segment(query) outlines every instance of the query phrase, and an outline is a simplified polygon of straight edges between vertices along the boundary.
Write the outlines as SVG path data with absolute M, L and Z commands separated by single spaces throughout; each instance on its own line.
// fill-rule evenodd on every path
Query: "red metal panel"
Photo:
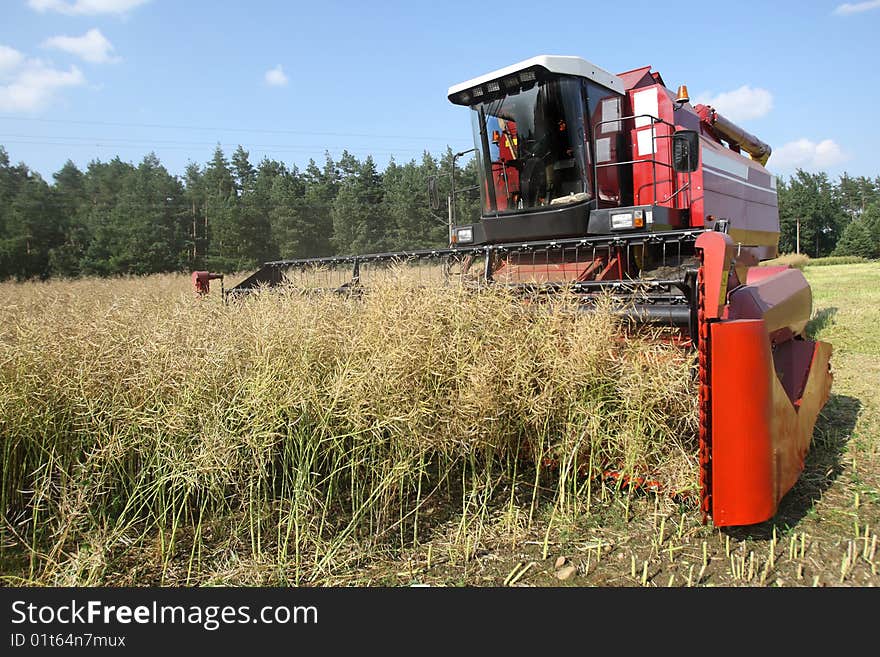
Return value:
M 632 147 L 632 159 L 637 162 L 632 165 L 634 204 L 654 204 L 677 208 L 680 194 L 673 196 L 676 179 L 671 167 L 671 138 L 672 130 L 669 125 L 653 121 L 643 116 L 643 110 L 637 110 L 635 97 L 646 94 L 657 102 L 647 102 L 651 108 L 648 114 L 674 125 L 672 104 L 669 97 L 671 93 L 661 84 L 641 86 L 629 91 L 628 96 L 633 113 L 641 117 L 633 121 L 633 128 L 629 132 L 630 143 Z
M 791 268 L 787 265 L 782 265 L 780 266 L 768 266 L 750 267 L 747 272 L 746 283 L 749 284 L 756 283 L 764 278 L 768 278 Z
M 623 82 L 626 89 L 630 90 L 638 86 L 647 86 L 654 83 L 653 79 L 650 75 L 651 65 L 631 70 L 623 73 L 619 73 L 618 76 Z
M 727 288 L 730 267 L 735 251 L 733 240 L 726 234 L 718 232 L 702 233 L 697 239 L 695 246 L 697 250 L 702 251 L 702 261 L 705 301 L 705 312 L 707 320 L 721 317 L 726 302 Z
M 703 177 L 702 170 L 699 166 L 698 169 L 689 176 L 690 186 L 688 193 L 688 198 L 690 201 L 690 225 L 696 227 L 706 227 L 704 194 L 703 187 Z
M 765 320 L 753 319 L 710 323 L 711 345 L 709 364 L 711 400 L 711 504 L 713 521 L 716 526 L 750 525 L 768 520 L 775 515 L 779 502 L 797 481 L 802 471 L 819 412 L 828 399 L 832 378 L 829 365 L 832 348 L 827 343 L 806 341 L 789 341 L 778 346 L 772 355 Z M 785 384 L 777 377 L 776 368 L 781 369 L 786 380 Z
M 765 325 L 761 319 L 713 323 L 710 327 L 712 347 L 711 351 L 712 485 L 712 515 L 715 526 L 746 525 L 761 522 L 773 516 L 776 509 L 776 486 L 773 458 L 772 414 L 774 409 L 772 393 L 774 375 L 770 366 L 771 360 Z
M 779 231 L 778 200 L 771 174 L 757 162 L 715 143 L 704 134 L 701 140 L 700 170 L 702 174 L 702 192 L 705 214 L 720 218 L 731 220 L 731 233 L 738 231 L 741 237 L 735 239 L 747 246 L 767 246 L 777 244 Z
M 729 292 L 728 319 L 763 319 L 767 324 L 767 329 L 771 336 L 771 342 L 779 343 L 803 332 L 810 318 L 812 309 L 812 296 L 810 286 L 800 270 L 788 268 L 778 272 L 772 276 L 757 276 L 747 275 L 747 280 L 755 281 Z M 750 268 L 750 272 L 760 268 Z

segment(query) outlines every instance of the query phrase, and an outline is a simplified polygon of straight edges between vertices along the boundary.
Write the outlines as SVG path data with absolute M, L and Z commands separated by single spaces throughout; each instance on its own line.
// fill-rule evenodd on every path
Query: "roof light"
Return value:
M 500 91 L 500 85 L 498 81 L 492 81 L 487 84 L 487 86 L 488 92 L 491 93 Z
M 483 91 L 482 87 L 476 87 L 472 89 L 473 97 L 476 98 L 482 97 L 484 92 Z
M 519 81 L 517 77 L 513 76 L 514 77 L 508 77 L 503 80 L 505 87 L 509 89 L 517 88 L 519 85 Z
M 536 73 L 532 70 L 528 70 L 520 73 L 519 78 L 521 82 L 528 82 L 536 80 Z
M 680 109 L 682 106 L 690 101 L 688 90 L 686 85 L 680 85 L 678 89 L 674 103 L 674 109 Z

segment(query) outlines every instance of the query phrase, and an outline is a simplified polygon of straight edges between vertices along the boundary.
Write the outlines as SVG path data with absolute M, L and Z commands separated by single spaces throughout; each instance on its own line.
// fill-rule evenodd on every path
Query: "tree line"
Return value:
M 360 160 L 345 150 L 337 161 L 326 152 L 321 167 L 312 159 L 303 170 L 266 157 L 255 165 L 241 145 L 228 158 L 219 145 L 206 164 L 189 163 L 182 177 L 172 175 L 152 152 L 136 165 L 117 158 L 91 161 L 83 172 L 70 160 L 54 175 L 51 184 L 22 163 L 11 165 L 7 151 L 0 145 L 0 279 L 19 279 L 151 273 L 203 269 L 225 272 L 248 270 L 267 260 L 446 246 L 448 239 L 446 198 L 453 183 L 458 190 L 476 187 L 476 160 L 458 166 L 452 181 L 454 155 L 450 149 L 437 157 L 426 151 L 420 162 L 390 163 L 380 172 L 371 156 Z M 880 178 L 842 176 L 833 183 L 826 174 L 800 171 L 778 183 L 781 228 L 780 252 L 800 251 L 814 257 L 835 254 L 880 258 Z M 473 190 L 456 196 L 456 214 L 460 221 L 477 220 L 480 206 Z M 440 209 L 431 208 L 427 181 L 436 178 Z
M 446 246 L 448 242 L 448 214 L 445 200 L 450 189 L 453 155 L 450 149 L 438 158 L 425 151 L 420 164 L 413 160 L 401 165 L 393 160 L 380 173 L 371 155 L 361 160 L 346 151 L 336 161 L 327 152 L 322 167 L 311 159 L 304 170 L 267 158 L 254 165 L 241 145 L 228 158 L 219 146 L 206 164 L 189 163 L 182 177 L 172 175 L 152 152 L 136 165 L 114 158 L 107 162 L 92 161 L 83 172 L 70 160 L 54 176 L 52 185 L 22 163 L 12 166 L 6 150 L 0 145 L 0 278 L 28 279 L 61 276 L 137 274 L 204 269 L 223 272 L 248 270 L 267 260 Z M 455 175 L 457 188 L 476 186 L 475 164 L 458 165 Z M 457 217 L 472 217 L 478 213 L 478 202 L 471 193 L 457 198 Z M 435 177 L 440 207 L 431 208 L 427 182 Z
M 833 255 L 853 255 L 868 258 L 880 258 L 880 177 L 853 177 L 843 174 L 833 183 L 825 173 L 809 173 L 799 169 L 787 181 L 780 179 L 777 186 L 780 221 L 779 251 L 783 253 L 799 251 L 813 257 Z

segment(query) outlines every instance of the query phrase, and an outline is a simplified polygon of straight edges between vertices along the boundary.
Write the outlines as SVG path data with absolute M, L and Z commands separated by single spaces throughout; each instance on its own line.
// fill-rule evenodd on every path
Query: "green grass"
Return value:
M 835 345 L 835 355 L 880 357 L 880 261 L 870 263 L 836 265 L 818 268 L 808 267 L 805 274 L 812 287 L 813 294 L 814 316 L 819 318 L 813 325 L 821 325 L 816 336 Z M 870 357 L 861 360 L 867 365 L 876 364 Z

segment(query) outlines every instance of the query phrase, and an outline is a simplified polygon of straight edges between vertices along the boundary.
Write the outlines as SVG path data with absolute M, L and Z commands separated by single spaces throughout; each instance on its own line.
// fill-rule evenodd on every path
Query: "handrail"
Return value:
M 643 164 L 651 163 L 652 175 L 652 205 L 658 205 L 657 194 L 657 165 L 671 169 L 674 176 L 675 170 L 671 163 L 672 157 L 671 151 L 669 155 L 669 162 L 660 161 L 654 157 L 647 159 L 635 159 L 619 162 L 610 162 L 599 164 L 596 155 L 596 143 L 600 125 L 612 123 L 621 123 L 628 120 L 634 120 L 640 118 L 647 118 L 651 121 L 650 125 L 652 137 L 652 155 L 657 155 L 657 140 L 662 139 L 671 139 L 671 135 L 657 136 L 655 128 L 658 123 L 668 126 L 674 134 L 676 126 L 664 120 L 649 114 L 639 114 L 600 121 L 593 124 L 593 133 L 592 138 L 593 154 L 594 183 L 596 187 L 596 193 L 598 198 L 598 168 L 620 167 L 624 165 Z M 664 203 L 668 202 L 690 187 L 689 182 L 686 182 L 659 203 Z M 621 128 L 612 132 L 622 132 Z

